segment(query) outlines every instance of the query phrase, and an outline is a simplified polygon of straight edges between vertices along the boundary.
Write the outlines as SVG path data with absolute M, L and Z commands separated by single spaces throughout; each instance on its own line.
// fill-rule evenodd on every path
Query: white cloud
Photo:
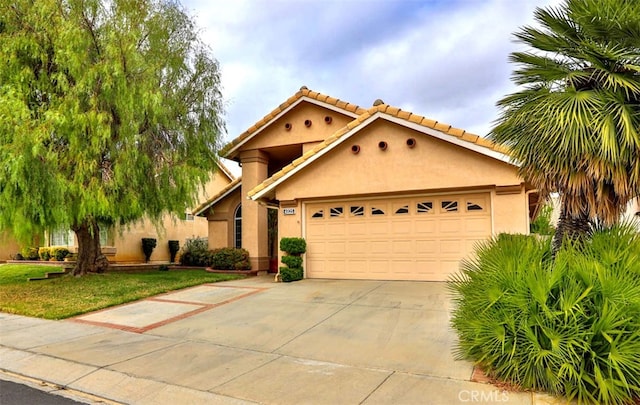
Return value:
M 223 93 L 228 103 L 227 125 L 230 139 L 238 135 L 293 94 L 302 86 L 367 107 L 378 97 L 393 105 L 481 134 L 486 134 L 497 116 L 496 101 L 516 88 L 508 80 L 513 67 L 507 63 L 508 54 L 517 48 L 510 35 L 525 24 L 532 24 L 534 7 L 557 4 L 559 0 L 462 0 L 458 1 L 306 0 L 263 0 L 223 1 L 190 0 L 184 4 L 197 18 L 204 40 L 210 44 L 222 67 Z

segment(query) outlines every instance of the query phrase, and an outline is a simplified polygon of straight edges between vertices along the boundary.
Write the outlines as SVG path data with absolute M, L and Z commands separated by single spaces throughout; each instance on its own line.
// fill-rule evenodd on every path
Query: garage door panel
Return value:
M 420 218 L 416 218 L 414 222 L 415 232 L 418 235 L 437 235 L 437 220 L 434 218 L 426 218 L 424 219 Z
M 417 255 L 424 254 L 432 254 L 437 253 L 438 247 L 437 240 L 433 239 L 434 240 L 416 240 L 415 243 L 416 249 L 415 251 Z
M 389 241 L 387 240 L 373 240 L 368 243 L 370 247 L 369 252 L 371 254 L 387 254 Z
M 458 240 L 440 240 L 440 247 L 439 252 L 442 254 L 452 254 L 459 255 L 463 252 L 462 245 L 462 241 Z
M 443 218 L 439 220 L 439 232 L 442 234 L 459 234 L 462 230 L 462 220 L 459 216 L 457 217 L 453 217 Z M 450 212 L 445 215 L 452 215 Z
M 345 243 L 341 241 L 336 241 L 334 242 L 326 242 L 326 253 L 329 255 L 342 255 L 347 252 L 346 251 L 345 247 Z
M 458 271 L 460 259 L 471 254 L 477 242 L 486 239 L 491 235 L 490 198 L 486 192 L 465 195 L 416 197 L 306 204 L 306 216 L 305 235 L 308 247 L 306 258 L 306 276 L 320 278 L 384 279 L 392 280 L 428 280 L 435 281 L 446 280 L 450 274 Z M 327 215 L 313 218 L 313 213 L 321 210 Z
M 350 255 L 367 255 L 369 250 L 369 246 L 368 242 L 364 241 L 348 241 L 348 251 Z
M 392 253 L 395 255 L 399 254 L 400 255 L 407 256 L 414 252 L 414 244 L 412 240 L 395 240 L 391 242 L 392 248 Z
M 490 226 L 490 220 L 486 218 L 479 218 L 472 217 L 468 218 L 465 218 L 464 222 L 465 226 L 465 230 L 467 235 L 472 234 L 477 234 L 484 235 L 488 226 Z
M 408 235 L 413 233 L 413 223 L 409 220 L 397 220 L 394 218 L 391 224 L 392 232 L 393 235 Z
M 347 228 L 347 233 L 349 236 L 356 237 L 366 235 L 368 234 L 368 227 L 366 223 L 367 222 L 361 221 L 359 222 L 352 222 L 348 223 Z
M 385 275 L 389 273 L 389 261 L 390 260 L 387 259 L 383 260 L 369 260 L 369 267 L 368 269 L 370 273 L 375 274 L 385 274 Z
M 326 235 L 332 237 L 330 236 L 344 237 L 345 233 L 345 224 L 344 222 L 340 222 L 338 223 L 334 222 L 332 223 L 328 223 L 326 227 Z

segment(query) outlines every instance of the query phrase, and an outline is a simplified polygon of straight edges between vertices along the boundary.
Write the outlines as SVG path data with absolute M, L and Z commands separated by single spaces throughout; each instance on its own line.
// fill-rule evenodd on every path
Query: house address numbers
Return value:
M 283 214 L 286 215 L 295 215 L 296 211 L 296 208 L 283 208 Z

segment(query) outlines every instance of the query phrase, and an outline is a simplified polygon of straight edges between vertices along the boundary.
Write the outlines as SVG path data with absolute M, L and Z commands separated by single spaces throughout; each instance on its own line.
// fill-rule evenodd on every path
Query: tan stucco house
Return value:
M 500 148 L 485 139 L 450 126 L 394 107 L 377 100 L 371 108 L 363 108 L 304 88 L 295 94 L 223 148 L 221 156 L 241 163 L 243 175 L 200 205 L 194 213 L 209 219 L 209 247 L 242 247 L 249 251 L 253 269 L 268 270 L 270 257 L 281 253 L 270 251 L 269 232 L 277 233 L 277 240 L 283 237 L 302 237 L 306 239 L 305 276 L 311 278 L 334 278 L 400 280 L 443 280 L 458 269 L 460 259 L 470 254 L 475 243 L 502 232 L 529 233 L 529 218 L 537 208 L 537 195 L 518 174 L 517 168 Z M 268 220 L 268 209 L 277 214 L 277 223 Z
M 500 148 L 485 139 L 450 126 L 377 101 L 367 109 L 303 88 L 223 148 L 221 156 L 241 163 L 243 175 L 199 206 L 194 213 L 209 219 L 209 243 L 211 248 L 235 246 L 248 249 L 253 269 L 268 270 L 270 257 L 283 254 L 269 246 L 269 232 L 277 233 L 277 237 L 302 237 L 306 239 L 305 276 L 311 278 L 379 279 L 392 280 L 443 280 L 458 269 L 460 259 L 470 254 L 475 243 L 502 232 L 529 233 L 529 218 L 537 207 L 537 196 L 517 173 L 517 168 Z M 271 222 L 273 229 L 268 229 L 268 209 L 277 212 L 277 223 Z

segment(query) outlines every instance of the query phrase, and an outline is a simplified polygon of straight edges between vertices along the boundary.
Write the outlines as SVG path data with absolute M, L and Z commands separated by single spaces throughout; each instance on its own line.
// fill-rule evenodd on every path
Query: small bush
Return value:
M 21 253 L 24 259 L 27 260 L 39 260 L 39 256 L 38 251 L 40 250 L 36 247 L 25 247 L 21 249 Z
M 164 265 L 160 265 L 158 268 L 159 271 L 169 271 L 169 267 L 167 265 L 163 264 Z
M 157 244 L 157 240 L 154 238 L 142 238 L 142 249 L 144 253 L 145 257 L 145 262 L 149 262 L 150 259 L 153 251 L 155 248 Z
M 300 280 L 303 278 L 303 270 L 302 268 L 298 268 L 280 267 L 280 272 L 281 278 L 283 282 L 288 282 Z
M 51 256 L 52 256 L 58 261 L 63 261 L 70 254 L 69 250 L 65 247 L 54 247 L 50 248 L 51 252 Z
M 52 255 L 51 249 L 48 247 L 39 247 L 38 249 L 38 253 L 40 260 L 47 261 L 49 261 Z
M 195 238 L 193 239 L 187 239 L 180 256 L 180 264 L 184 266 L 199 266 L 206 267 L 210 265 L 211 261 L 211 255 L 208 246 L 208 240 L 205 238 Z
M 22 254 L 20 253 L 16 253 L 13 257 L 14 260 L 16 260 L 20 261 L 25 260 Z
M 283 264 L 290 268 L 302 268 L 303 259 L 299 256 L 283 256 L 282 259 Z
M 170 240 L 169 239 L 168 244 L 170 255 L 170 262 L 174 264 L 176 256 L 180 249 L 179 241 L 177 240 Z
M 249 257 L 249 253 L 246 249 L 226 248 L 221 248 L 213 251 L 211 257 L 211 267 L 215 269 L 226 270 L 250 270 Z
M 579 402 L 606 404 L 634 403 L 640 396 L 640 236 L 629 227 L 621 226 L 608 230 L 595 231 L 590 240 L 579 246 L 566 242 L 552 261 L 550 241 L 528 236 L 502 235 L 480 246 L 475 260 L 463 261 L 461 274 L 455 275 L 448 284 L 456 305 L 451 324 L 459 336 L 457 351 L 458 357 L 470 360 L 481 366 L 490 376 L 528 390 L 540 390 L 563 395 Z
M 536 219 L 530 223 L 530 232 L 535 233 L 541 235 L 552 235 L 555 233 L 555 229 L 551 223 L 551 218 L 553 210 L 553 207 L 549 205 L 544 205 L 541 209 Z
M 300 255 L 306 252 L 306 242 L 303 238 L 287 237 L 283 237 L 280 242 L 280 250 L 287 253 L 287 254 L 295 256 Z

